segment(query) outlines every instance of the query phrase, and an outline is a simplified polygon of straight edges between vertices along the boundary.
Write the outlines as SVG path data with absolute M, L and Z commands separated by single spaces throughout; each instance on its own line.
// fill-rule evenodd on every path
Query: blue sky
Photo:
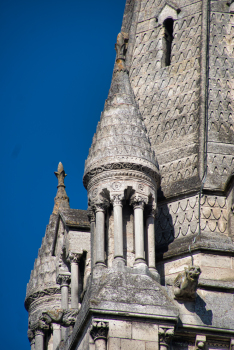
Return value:
M 0 298 L 1 304 L 1 341 L 2 349 L 17 350 L 31 349 L 27 337 L 27 313 L 24 308 L 26 286 L 52 211 L 57 188 L 57 180 L 54 173 L 60 160 L 63 164 L 67 175 L 66 188 L 72 208 L 87 209 L 87 195 L 82 183 L 84 164 L 110 85 L 115 56 L 114 44 L 121 25 L 125 1 L 101 0 L 102 1 L 60 0 L 1 0 L 0 5 L 0 43 L 1 47 L 0 62 L 0 101 L 1 119 L 0 156 L 1 166 L 0 179 L 2 187 L 1 192 L 1 280 Z

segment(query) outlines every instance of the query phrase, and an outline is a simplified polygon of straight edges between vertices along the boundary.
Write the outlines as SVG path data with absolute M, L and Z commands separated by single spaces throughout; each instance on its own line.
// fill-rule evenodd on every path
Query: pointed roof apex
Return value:
M 56 172 L 54 172 L 58 180 L 58 184 L 57 188 L 58 188 L 56 196 L 54 200 L 55 204 L 54 205 L 53 214 L 58 214 L 59 209 L 68 208 L 70 208 L 69 202 L 69 198 L 66 193 L 65 189 L 64 180 L 67 175 L 64 170 L 63 165 L 60 161 Z
M 125 64 L 125 58 L 127 41 L 127 37 L 124 33 L 120 33 L 117 38 L 116 49 L 116 62 L 109 92 L 100 121 L 97 127 L 85 166 L 83 181 L 85 188 L 87 188 L 89 181 L 95 176 L 101 172 L 113 169 L 126 169 L 126 166 L 136 169 L 140 168 L 143 171 L 147 172 L 147 174 L 152 173 L 152 177 L 159 179 L 159 174 L 157 161 L 154 153 L 151 148 L 150 142 L 145 125 L 139 110 L 129 79 L 128 73 Z

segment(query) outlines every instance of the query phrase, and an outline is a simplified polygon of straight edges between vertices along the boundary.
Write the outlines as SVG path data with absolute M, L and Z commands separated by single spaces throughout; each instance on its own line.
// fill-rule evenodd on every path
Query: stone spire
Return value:
M 134 167 L 138 170 L 149 173 L 154 177 L 156 177 L 159 184 L 159 177 L 157 161 L 151 147 L 147 132 L 142 118 L 139 111 L 130 83 L 128 73 L 125 67 L 125 56 L 127 40 L 125 33 L 120 33 L 117 38 L 116 50 L 117 54 L 115 67 L 112 81 L 108 97 L 105 104 L 104 109 L 90 148 L 88 157 L 85 163 L 85 168 L 83 181 L 86 188 L 90 179 L 97 174 L 106 170 L 128 168 Z
M 69 197 L 68 197 L 65 189 L 64 180 L 67 175 L 64 170 L 63 166 L 61 162 L 59 162 L 57 172 L 55 172 L 55 174 L 58 180 L 58 184 L 57 188 L 58 188 L 56 196 L 54 200 L 55 204 L 54 203 L 53 214 L 57 214 L 59 209 L 62 208 L 70 208 L 69 201 Z

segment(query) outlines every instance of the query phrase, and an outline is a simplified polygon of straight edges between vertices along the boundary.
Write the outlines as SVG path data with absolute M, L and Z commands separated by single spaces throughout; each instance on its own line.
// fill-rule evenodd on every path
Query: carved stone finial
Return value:
M 56 196 L 54 200 L 55 202 L 53 212 L 55 214 L 59 213 L 58 212 L 59 208 L 70 208 L 69 202 L 69 198 L 65 190 L 64 180 L 67 175 L 64 170 L 62 163 L 61 162 L 58 164 L 58 168 L 55 174 L 58 180 L 58 184 L 57 188 L 58 188 Z
M 174 334 L 174 329 L 173 327 L 161 326 L 159 328 L 159 334 L 160 350 L 164 350 L 168 349 L 169 344 Z
M 125 59 L 127 48 L 128 38 L 128 34 L 123 32 L 120 32 L 117 37 L 117 41 L 115 45 L 116 55 L 116 62 L 119 70 L 125 70 Z
M 196 292 L 198 284 L 198 280 L 201 273 L 201 270 L 199 266 L 188 266 L 190 267 L 185 267 L 185 271 L 183 273 L 179 273 L 175 280 L 174 281 L 173 288 L 174 294 L 176 299 L 192 300 L 196 298 Z
M 109 326 L 108 322 L 96 321 L 94 322 L 93 323 L 92 328 L 90 332 L 90 334 L 92 337 L 95 342 L 98 339 L 107 339 L 107 337 Z

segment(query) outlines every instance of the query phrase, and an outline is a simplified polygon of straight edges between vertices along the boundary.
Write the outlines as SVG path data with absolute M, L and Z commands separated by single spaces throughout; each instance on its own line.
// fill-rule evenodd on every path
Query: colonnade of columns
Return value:
M 152 204 L 147 205 L 147 210 L 144 208 L 146 207 L 147 199 L 139 198 L 136 196 L 131 199 L 130 203 L 133 207 L 134 211 L 134 221 L 135 243 L 135 266 L 139 263 L 146 264 L 145 254 L 145 250 L 149 253 L 147 258 L 150 271 L 156 271 L 155 254 L 155 233 L 154 224 L 155 210 Z M 111 201 L 113 205 L 114 223 L 114 261 L 124 261 L 123 232 L 123 196 L 119 195 L 111 195 Z M 93 205 L 96 218 L 96 259 L 95 264 L 101 266 L 105 266 L 105 212 L 107 207 L 107 203 L 99 204 Z M 146 220 L 147 241 L 148 245 L 146 249 L 144 241 L 144 210 L 145 210 Z

